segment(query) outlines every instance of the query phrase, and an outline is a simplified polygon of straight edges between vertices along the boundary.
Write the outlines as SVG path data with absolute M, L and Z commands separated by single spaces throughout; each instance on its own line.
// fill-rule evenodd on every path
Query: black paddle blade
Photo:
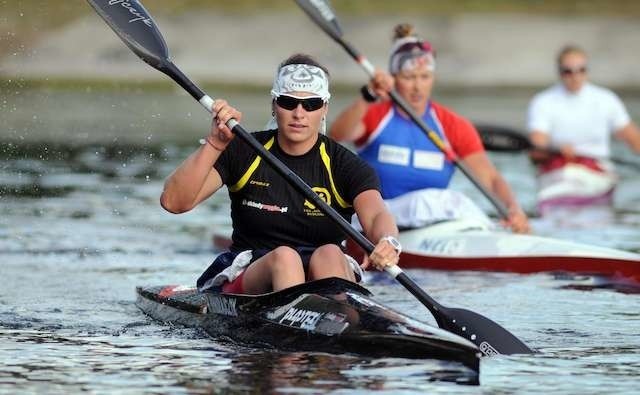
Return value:
M 490 151 L 517 152 L 531 149 L 532 145 L 527 137 L 524 133 L 505 127 L 492 125 L 476 124 L 476 127 L 485 148 Z
M 88 0 L 89 3 L 95 10 L 134 53 L 148 64 L 157 69 L 162 70 L 168 59 L 168 50 L 165 42 L 163 38 L 149 14 L 142 5 L 136 0 L 119 1 L 107 0 Z
M 509 354 L 532 353 L 533 351 L 514 335 L 504 328 L 490 319 L 479 314 L 465 309 L 445 307 L 437 302 L 398 268 L 401 272 L 394 277 L 410 292 L 431 312 L 439 327 L 467 339 L 478 346 L 484 355 L 490 356 L 500 354 L 511 355 Z
M 502 354 L 506 355 L 517 354 L 529 354 L 534 352 L 529 347 L 511 333 L 501 326 L 488 318 L 469 310 L 458 308 L 441 308 L 442 316 L 438 323 L 440 327 L 467 339 L 476 344 L 484 355 L 489 356 Z
M 328 1 L 322 0 L 296 0 L 296 2 L 318 26 L 333 38 L 339 40 L 343 33 L 338 23 L 336 14 Z

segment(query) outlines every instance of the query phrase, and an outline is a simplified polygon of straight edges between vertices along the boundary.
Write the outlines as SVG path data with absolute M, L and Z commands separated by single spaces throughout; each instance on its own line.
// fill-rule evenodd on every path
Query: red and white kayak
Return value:
M 403 249 L 399 265 L 404 268 L 416 268 L 455 271 L 490 271 L 519 273 L 562 272 L 619 277 L 640 283 L 640 254 L 609 248 L 539 236 L 514 234 L 506 231 L 491 230 L 483 223 L 472 220 L 454 220 L 437 223 L 423 228 L 402 231 L 399 236 Z M 227 248 L 230 244 L 230 233 L 214 235 L 214 245 L 219 249 Z M 354 242 L 349 241 L 347 245 L 348 253 L 358 260 L 362 258 L 362 250 Z
M 457 220 L 449 221 L 423 228 L 400 232 L 399 239 L 403 247 L 400 264 L 404 268 L 422 268 L 426 269 L 488 271 L 523 273 L 552 272 L 563 272 L 620 277 L 640 282 L 640 254 L 609 248 L 539 236 L 514 234 L 506 231 L 494 231 L 470 221 Z M 348 243 L 350 253 L 361 255 L 361 251 L 352 243 Z
M 613 193 L 618 181 L 618 177 L 612 165 L 605 161 L 589 158 L 579 157 L 572 161 L 568 161 L 562 157 L 555 157 L 539 168 L 537 199 L 539 212 L 543 214 L 557 207 L 572 207 L 598 205 L 607 205 L 612 203 Z

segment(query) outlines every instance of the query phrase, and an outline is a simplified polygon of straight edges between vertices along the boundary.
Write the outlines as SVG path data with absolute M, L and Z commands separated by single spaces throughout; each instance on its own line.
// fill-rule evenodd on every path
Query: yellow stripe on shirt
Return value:
M 340 195 L 337 190 L 334 183 L 331 169 L 330 158 L 326 150 L 325 144 L 323 141 L 320 146 L 320 150 L 321 158 L 325 166 L 329 176 L 330 183 L 331 189 L 334 195 L 336 200 L 341 207 L 345 208 L 352 206 L 344 200 Z
M 246 184 L 249 180 L 252 175 L 258 167 L 261 161 L 261 157 L 257 156 L 247 170 L 235 185 L 229 187 L 229 192 L 236 192 L 242 189 Z M 269 150 L 273 144 L 275 140 L 275 135 L 264 145 L 265 149 Z

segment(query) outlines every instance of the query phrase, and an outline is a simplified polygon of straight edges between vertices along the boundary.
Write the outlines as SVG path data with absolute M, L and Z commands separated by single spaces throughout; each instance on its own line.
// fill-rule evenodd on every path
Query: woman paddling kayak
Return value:
M 477 132 L 470 122 L 430 98 L 435 76 L 435 60 L 434 51 L 430 43 L 415 36 L 411 25 L 401 24 L 396 27 L 394 41 L 389 61 L 389 74 L 378 69 L 370 82 L 361 89 L 362 96 L 357 99 L 338 116 L 330 128 L 330 135 L 337 140 L 354 142 L 359 155 L 374 167 L 381 179 L 383 196 L 401 227 L 418 227 L 440 220 L 467 218 L 472 216 L 487 217 L 465 196 L 448 189 L 455 167 L 453 161 L 448 158 L 401 109 L 389 100 L 388 92 L 394 87 L 399 95 L 405 100 L 430 129 L 434 131 L 472 171 L 475 177 L 505 205 L 509 215 L 505 222 L 513 231 L 525 233 L 529 231 L 527 217 L 521 209 L 508 185 L 487 157 Z
M 259 294 L 284 289 L 307 281 L 335 277 L 358 282 L 363 272 L 354 259 L 344 254 L 341 244 L 346 235 L 336 223 L 298 193 L 274 170 L 262 161 L 247 144 L 233 134 L 225 124 L 231 119 L 241 120 L 242 114 L 223 100 L 215 100 L 213 110 L 217 115 L 202 145 L 167 178 L 160 202 L 168 212 L 179 213 L 189 211 L 226 185 L 230 197 L 233 234 L 231 248 L 219 256 L 197 281 L 199 290 L 215 289 L 230 293 Z M 398 262 L 400 247 L 396 239 L 398 231 L 392 216 L 386 209 L 379 190 L 379 182 L 373 169 L 347 149 L 322 134 L 330 96 L 328 71 L 309 55 L 296 54 L 283 61 L 278 68 L 271 92 L 272 112 L 277 128 L 253 133 L 254 137 L 268 150 L 291 169 L 327 203 L 348 220 L 356 212 L 369 239 L 378 241 L 372 253 L 363 264 L 364 269 L 370 264 L 381 270 Z

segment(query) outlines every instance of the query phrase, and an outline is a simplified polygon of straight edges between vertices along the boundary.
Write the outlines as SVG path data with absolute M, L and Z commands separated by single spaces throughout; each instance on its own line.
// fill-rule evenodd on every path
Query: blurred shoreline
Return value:
M 378 67 L 385 68 L 393 25 L 399 22 L 412 22 L 420 35 L 432 41 L 437 51 L 437 88 L 445 90 L 533 90 L 554 83 L 556 79 L 554 60 L 557 50 L 566 43 L 578 43 L 592 55 L 589 66 L 592 80 L 620 92 L 640 93 L 640 74 L 637 70 L 637 55 L 640 51 L 640 24 L 637 17 L 603 16 L 563 16 L 492 13 L 475 13 L 437 16 L 415 15 L 368 15 L 364 18 L 354 15 L 341 16 L 341 24 L 346 38 Z M 366 75 L 346 53 L 302 13 L 293 11 L 241 14 L 221 14 L 206 10 L 201 12 L 189 11 L 173 15 L 160 14 L 154 18 L 166 40 L 173 60 L 193 81 L 205 85 L 226 85 L 251 89 L 270 85 L 276 65 L 293 52 L 309 52 L 329 67 L 335 87 L 351 88 L 366 82 Z M 163 86 L 168 78 L 140 61 L 96 15 L 90 13 L 52 30 L 0 59 L 0 85 L 9 87 L 90 85 L 106 89 L 112 84 L 135 84 Z

